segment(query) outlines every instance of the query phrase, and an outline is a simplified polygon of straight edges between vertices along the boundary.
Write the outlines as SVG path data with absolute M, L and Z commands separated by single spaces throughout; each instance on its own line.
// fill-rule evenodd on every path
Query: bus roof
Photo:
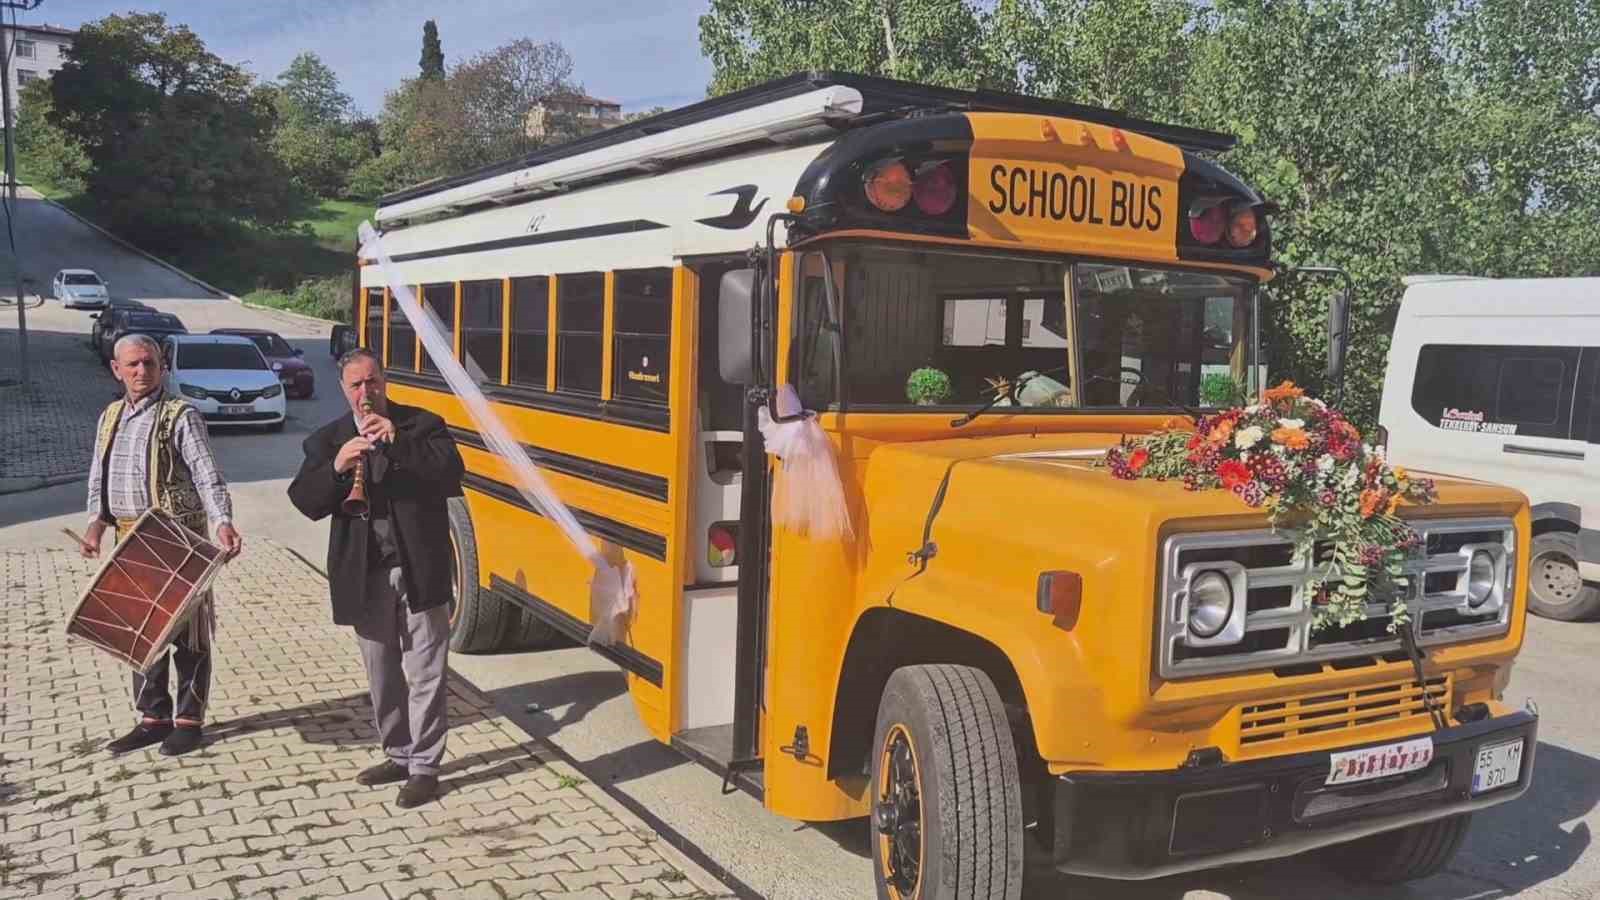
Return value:
M 515 194 L 520 200 L 569 185 L 559 179 L 588 183 L 778 145 L 817 139 L 830 133 L 930 111 L 1027 113 L 1075 119 L 1125 129 L 1193 151 L 1223 152 L 1234 147 L 1237 139 L 1231 135 L 1144 120 L 1102 108 L 989 90 L 967 91 L 839 72 L 811 71 L 776 80 L 609 129 L 453 177 L 437 179 L 380 197 L 378 220 L 392 220 L 485 202 L 498 202 Z M 737 117 L 749 127 L 717 129 L 711 123 Z

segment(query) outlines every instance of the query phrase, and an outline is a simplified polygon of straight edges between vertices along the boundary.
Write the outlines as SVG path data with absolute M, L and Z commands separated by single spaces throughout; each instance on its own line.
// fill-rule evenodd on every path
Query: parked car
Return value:
M 94 271 L 87 269 L 64 269 L 57 272 L 52 281 L 52 296 L 69 309 L 105 309 L 109 296 L 108 285 Z
M 152 308 L 140 301 L 124 298 L 108 298 L 107 307 L 104 311 L 90 313 L 89 317 L 92 323 L 86 345 L 92 349 L 98 351 L 102 338 L 102 330 L 111 324 L 111 312 L 120 309 L 138 309 L 151 310 Z
M 1498 279 L 1424 276 L 1408 278 L 1391 344 L 1379 420 L 1387 431 L 1389 459 L 1406 467 L 1480 479 L 1521 490 L 1533 504 L 1529 579 L 1529 611 L 1552 618 L 1572 621 L 1600 616 L 1600 361 L 1600 278 Z
M 275 332 L 257 329 L 234 328 L 212 329 L 211 334 L 228 334 L 246 337 L 254 342 L 266 358 L 272 370 L 276 373 L 287 395 L 292 398 L 311 398 L 314 393 L 314 370 L 303 358 L 305 351 L 293 347 Z
M 147 334 L 159 341 L 170 334 L 187 334 L 187 327 L 174 315 L 147 308 L 130 308 L 126 309 L 114 309 L 102 315 L 97 324 L 101 324 L 99 341 L 97 348 L 102 360 L 109 362 L 116 341 L 126 334 L 135 333 Z
M 329 344 L 330 355 L 336 360 L 348 351 L 356 348 L 359 344 L 359 333 L 355 325 L 341 324 L 334 324 L 331 330 Z
M 165 387 L 169 392 L 182 395 L 197 408 L 210 426 L 263 426 L 272 431 L 281 430 L 286 419 L 286 405 L 283 386 L 254 341 L 243 336 L 211 334 L 197 335 L 182 334 L 167 336 L 162 345 L 167 364 Z

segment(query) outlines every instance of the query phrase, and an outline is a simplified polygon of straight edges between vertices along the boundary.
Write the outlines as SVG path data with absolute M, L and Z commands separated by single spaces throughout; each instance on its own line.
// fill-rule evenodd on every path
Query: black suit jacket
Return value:
M 447 603 L 451 593 L 449 524 L 446 498 L 463 495 L 460 484 L 464 464 L 442 418 L 427 410 L 389 402 L 389 415 L 396 432 L 393 442 L 381 452 L 387 458 L 368 466 L 367 491 L 374 501 L 387 501 L 405 580 L 410 610 L 417 612 Z M 335 625 L 352 625 L 361 619 L 366 603 L 370 523 L 344 514 L 340 508 L 351 488 L 352 476 L 336 474 L 333 464 L 340 447 L 358 433 L 353 416 L 347 412 L 310 435 L 303 443 L 305 458 L 287 493 L 294 506 L 314 521 L 332 515 L 327 564 Z

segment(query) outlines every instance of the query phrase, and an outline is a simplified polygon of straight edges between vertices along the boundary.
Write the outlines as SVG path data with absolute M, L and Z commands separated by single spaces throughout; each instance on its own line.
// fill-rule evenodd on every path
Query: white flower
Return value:
M 1317 461 L 1317 468 L 1319 473 L 1326 474 L 1331 472 L 1335 466 L 1335 459 L 1329 454 L 1323 454 Z
M 1242 450 L 1246 450 L 1254 446 L 1264 438 L 1264 430 L 1258 426 L 1251 426 L 1240 430 L 1235 433 L 1235 446 Z
M 1281 418 L 1277 421 L 1281 427 L 1293 429 L 1303 429 L 1305 423 L 1302 419 Z

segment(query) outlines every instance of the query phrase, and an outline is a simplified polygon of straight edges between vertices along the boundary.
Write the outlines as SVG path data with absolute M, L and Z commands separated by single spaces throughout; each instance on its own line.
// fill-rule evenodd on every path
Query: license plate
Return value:
M 1519 780 L 1524 741 L 1520 738 L 1512 741 L 1481 747 L 1476 756 L 1471 792 L 1476 794 L 1502 787 L 1514 783 Z
M 252 405 L 222 405 L 219 410 L 222 415 L 230 415 L 247 414 L 253 411 Z
M 1331 767 L 1325 785 L 1339 785 L 1361 782 L 1416 771 L 1427 767 L 1434 758 L 1434 746 L 1431 736 L 1361 750 L 1335 752 L 1331 754 Z

